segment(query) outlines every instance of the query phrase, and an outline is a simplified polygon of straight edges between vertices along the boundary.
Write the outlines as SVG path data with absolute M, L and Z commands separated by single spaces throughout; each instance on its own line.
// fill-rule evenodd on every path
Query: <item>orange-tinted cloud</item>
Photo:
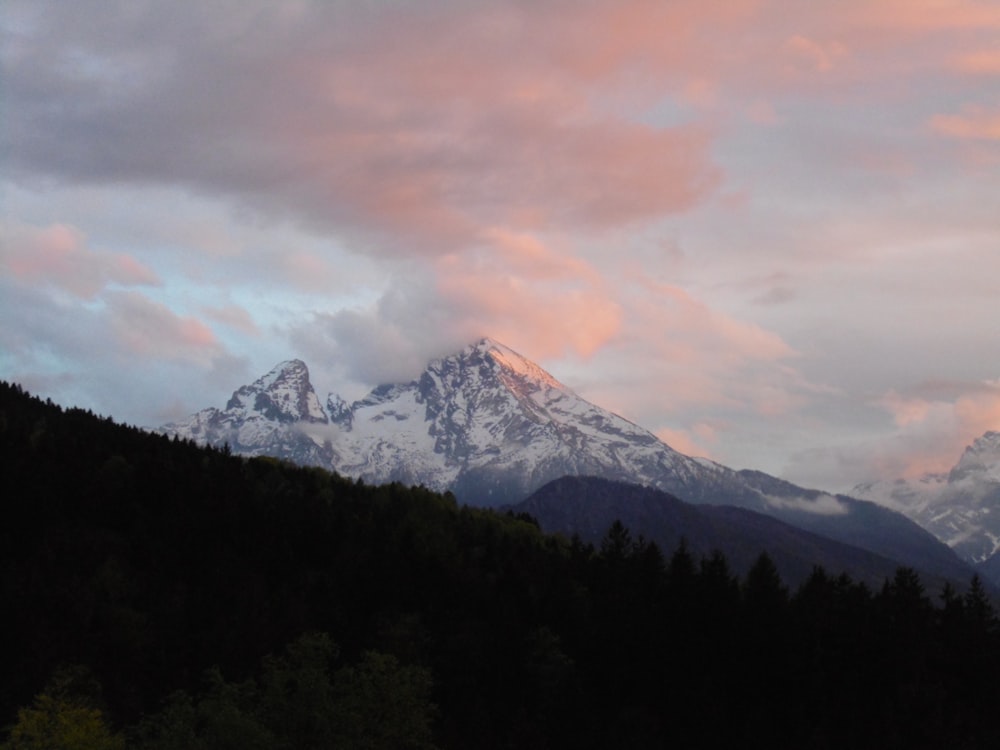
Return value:
M 935 132 L 947 136 L 960 139 L 996 141 L 1000 141 L 1000 109 L 988 109 L 980 106 L 970 105 L 964 109 L 961 115 L 935 115 L 930 122 L 930 126 Z
M 454 311 L 455 317 L 470 332 L 484 330 L 502 341 L 514 342 L 532 357 L 559 356 L 569 351 L 588 356 L 618 333 L 622 320 L 622 312 L 613 292 L 596 269 L 581 259 L 555 251 L 536 236 L 490 229 L 484 236 L 486 243 L 477 253 L 451 256 L 441 259 L 436 266 L 436 291 Z
M 654 430 L 691 430 L 691 426 L 721 413 L 740 413 L 768 419 L 789 414 L 804 406 L 815 388 L 787 364 L 798 355 L 779 335 L 716 310 L 678 287 L 636 279 L 617 289 L 617 298 L 623 300 L 621 329 L 594 358 L 593 366 L 603 373 L 609 385 L 593 384 L 585 388 L 584 396 Z M 701 454 L 716 436 L 715 432 L 687 438 L 701 446 Z
M 260 336 L 260 330 L 247 310 L 243 307 L 236 305 L 227 305 L 220 307 L 206 307 L 201 310 L 206 316 L 218 322 L 252 336 Z
M 272 216 L 293 219 L 347 237 L 349 247 L 390 256 L 443 255 L 473 248 L 484 229 L 498 226 L 515 232 L 607 230 L 687 211 L 714 193 L 725 175 L 711 157 L 718 121 L 680 117 L 656 124 L 649 111 L 664 101 L 685 107 L 747 111 L 757 121 L 774 122 L 773 96 L 788 88 L 814 96 L 838 82 L 897 81 L 899 75 L 952 66 L 974 37 L 1000 26 L 996 8 L 984 3 L 849 0 L 843 3 L 727 2 L 625 0 L 620 2 L 456 3 L 430 1 L 416 4 L 350 5 L 319 3 L 293 6 L 246 2 L 240 14 L 206 5 L 185 12 L 112 14 L 103 5 L 83 2 L 57 12 L 37 3 L 38 40 L 11 53 L 11 92 L 58 89 L 69 103 L 56 117 L 39 94 L 12 105 L 9 152 L 15 169 L 82 181 L 168 183 L 228 197 Z M 86 75 L 70 74 L 67 49 L 83 50 L 96 61 Z M 981 56 L 966 66 L 991 65 Z M 182 32 L 185 55 L 175 53 Z
M 839 41 L 822 42 L 798 34 L 789 38 L 785 43 L 785 48 L 791 58 L 798 63 L 818 72 L 825 73 L 833 69 L 840 58 L 848 54 L 847 48 Z
M 22 225 L 5 225 L 0 228 L 0 265 L 6 274 L 22 283 L 51 285 L 82 299 L 93 299 L 110 284 L 126 286 L 159 285 L 160 281 L 155 273 L 132 257 L 124 254 L 94 251 L 88 248 L 84 234 L 76 228 L 59 224 L 42 228 Z
M 108 323 L 119 345 L 128 356 L 184 362 L 208 366 L 225 351 L 209 327 L 195 317 L 177 315 L 165 305 L 155 302 L 136 292 L 109 292 L 106 296 L 108 311 Z
M 884 376 L 865 393 L 883 392 L 914 355 L 901 335 L 932 316 L 943 327 L 955 294 L 988 294 L 995 221 L 976 198 L 995 192 L 994 84 L 1000 6 L 975 0 L 846 0 L 839 2 L 643 0 L 350 3 L 139 4 L 126 13 L 98 0 L 9 2 L 28 21 L 0 29 L 6 114 L 0 137 L 6 172 L 27 185 L 72 184 L 83 194 L 99 183 L 104 194 L 138 185 L 212 201 L 211 217 L 230 210 L 240 231 L 217 233 L 216 224 L 164 219 L 177 225 L 155 258 L 201 287 L 237 284 L 274 306 L 274 297 L 316 300 L 333 285 L 317 313 L 313 346 L 295 354 L 357 361 L 355 376 L 393 379 L 417 372 L 428 352 L 442 353 L 479 335 L 493 334 L 532 358 L 584 358 L 612 373 L 598 401 L 695 445 L 722 445 L 692 431 L 708 414 L 771 422 L 800 410 L 816 389 L 794 367 L 802 343 L 842 376 L 865 358 Z M 217 348 L 206 320 L 250 332 L 254 322 L 218 302 L 193 301 L 204 320 L 184 316 L 139 297 L 89 305 L 109 346 L 142 352 L 160 324 L 174 363 L 205 362 Z M 156 277 L 77 238 L 51 236 L 49 253 L 4 255 L 4 276 L 94 301 L 112 285 L 151 283 Z M 960 411 L 959 402 L 897 403 L 901 433 L 918 435 Z M 796 283 L 739 291 L 739 280 L 789 269 Z M 944 160 L 986 153 L 986 167 L 966 181 Z M 676 240 L 686 254 L 670 260 L 641 248 Z M 362 281 L 345 249 L 369 256 Z M 856 281 L 874 283 L 885 296 L 858 294 Z M 24 315 L 18 337 L 42 339 Z M 263 242 L 251 229 L 264 224 L 275 231 Z M 901 356 L 878 361 L 888 340 Z M 852 326 L 878 340 L 858 345 Z M 642 284 L 622 269 L 663 282 Z M 947 271 L 973 266 L 977 277 Z
M 720 366 L 743 361 L 777 361 L 795 356 L 794 350 L 777 335 L 758 326 L 732 317 L 711 308 L 680 287 L 637 279 L 638 285 L 646 291 L 636 309 L 643 322 L 643 327 L 663 332 L 662 345 L 668 348 L 671 361 L 684 363 L 703 362 L 708 354 Z
M 874 3 L 867 0 L 858 0 L 848 4 L 837 4 L 835 11 L 841 10 L 844 5 L 850 5 L 854 11 L 848 11 L 848 16 L 876 28 L 918 30 L 922 32 L 968 29 L 978 30 L 1000 27 L 1000 8 L 990 0 L 878 0 Z
M 703 425 L 696 425 L 690 430 L 665 427 L 656 430 L 655 435 L 673 449 L 690 456 L 711 458 L 712 454 L 710 448 L 706 444 L 711 442 L 711 430 Z
M 633 54 L 674 57 L 663 37 L 706 14 L 689 1 L 660 11 L 657 4 L 570 6 L 558 2 L 529 9 L 518 4 L 470 5 L 439 3 L 345 10 L 324 4 L 308 5 L 291 15 L 267 3 L 231 19 L 207 7 L 194 12 L 184 56 L 161 60 L 157 51 L 173 49 L 175 27 L 142 12 L 108 20 L 101 35 L 89 38 L 85 27 L 68 23 L 74 12 L 39 16 L 40 27 L 51 21 L 52 57 L 23 58 L 11 74 L 21 86 L 68 75 L 55 58 L 69 45 L 95 56 L 94 76 L 66 80 L 64 95 L 79 100 L 81 112 L 109 86 L 137 64 L 137 50 L 106 47 L 106 39 L 144 38 L 149 51 L 147 89 L 125 90 L 98 112 L 108 129 L 66 119 L 51 122 L 48 111 L 25 108 L 10 130 L 18 167 L 83 181 L 168 182 L 228 195 L 274 217 L 289 218 L 352 238 L 352 246 L 389 255 L 446 254 L 467 248 L 487 226 L 515 230 L 613 228 L 686 210 L 714 191 L 722 175 L 711 159 L 711 130 L 701 124 L 650 125 L 639 111 L 609 111 L 594 100 L 593 79 L 633 66 Z M 105 132 L 116 133 L 114 148 L 109 148 Z
M 879 447 L 876 453 L 877 464 L 881 467 L 883 477 L 890 478 L 900 476 L 914 478 L 929 472 L 943 472 L 951 468 L 959 458 L 964 447 L 987 431 L 997 429 L 1000 424 L 1000 380 L 967 386 L 966 391 L 951 398 L 930 398 L 918 395 L 907 396 L 891 391 L 877 403 L 892 415 L 900 431 L 896 438 Z
M 905 398 L 893 390 L 888 393 L 880 400 L 879 404 L 891 413 L 896 424 L 901 427 L 918 424 L 927 419 L 932 406 L 931 402 L 921 398 Z
M 978 75 L 1000 75 L 1000 49 L 991 48 L 969 53 L 964 53 L 955 59 L 953 64 L 956 69 L 962 72 Z

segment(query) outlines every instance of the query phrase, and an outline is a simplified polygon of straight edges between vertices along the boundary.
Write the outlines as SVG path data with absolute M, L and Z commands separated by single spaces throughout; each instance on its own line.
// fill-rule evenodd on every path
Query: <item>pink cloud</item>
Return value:
M 664 427 L 655 431 L 655 435 L 673 449 L 690 456 L 712 458 L 711 450 L 705 446 L 707 436 L 709 442 L 713 436 L 714 431 L 704 425 L 696 425 L 689 430 Z
M 1000 109 L 992 110 L 979 106 L 972 105 L 965 107 L 961 115 L 948 115 L 940 114 L 933 117 L 930 122 L 931 129 L 939 134 L 959 139 L 995 141 L 1000 141 Z
M 966 446 L 987 431 L 1000 428 L 1000 381 L 968 385 L 964 392 L 949 398 L 928 398 L 921 396 L 905 396 L 891 391 L 877 403 L 891 414 L 900 430 L 894 439 L 881 446 L 876 452 L 876 464 L 880 467 L 882 476 L 888 478 L 901 476 L 912 478 L 931 472 L 942 472 L 952 468 Z
M 160 281 L 154 272 L 132 257 L 124 254 L 94 251 L 87 247 L 85 235 L 75 227 L 56 224 L 44 228 L 22 225 L 6 225 L 0 228 L 0 263 L 6 274 L 22 283 L 29 284 L 48 284 L 82 299 L 93 299 L 110 284 L 126 286 L 159 285 Z
M 725 176 L 711 155 L 723 115 L 656 122 L 649 112 L 665 100 L 687 109 L 747 113 L 754 123 L 775 123 L 775 95 L 791 90 L 820 98 L 833 86 L 864 82 L 859 91 L 885 92 L 877 83 L 953 63 L 973 38 L 998 25 L 996 10 L 978 2 L 887 2 L 801 3 L 626 0 L 622 2 L 454 3 L 429 2 L 344 8 L 337 4 L 245 4 L 252 12 L 223 12 L 208 4 L 186 14 L 142 13 L 101 16 L 102 24 L 80 25 L 79 17 L 100 13 L 100 5 L 49 14 L 38 12 L 50 46 L 21 61 L 25 72 L 78 95 L 81 113 L 106 89 L 122 92 L 99 111 L 108 128 L 51 117 L 49 110 L 29 111 L 24 120 L 42 124 L 14 152 L 20 166 L 82 180 L 160 182 L 225 195 L 269 215 L 340 233 L 350 247 L 391 256 L 445 255 L 473 248 L 489 227 L 513 232 L 606 231 L 687 211 L 717 193 Z M 83 49 L 103 63 L 90 78 L 70 77 L 59 63 L 66 48 Z M 119 133 L 111 151 L 104 136 L 90 143 L 64 133 Z M 113 88 L 120 78 L 145 81 L 141 88 Z M 184 33 L 186 54 L 176 55 L 179 34 Z
M 462 4 L 432 3 L 344 10 L 318 3 L 291 15 L 266 4 L 234 19 L 203 7 L 187 30 L 186 54 L 160 66 L 159 51 L 173 49 L 175 26 L 143 13 L 110 19 L 99 37 L 88 38 L 85 26 L 53 29 L 53 56 L 68 45 L 88 49 L 111 70 L 128 70 L 136 51 L 106 47 L 106 40 L 144 38 L 149 49 L 149 89 L 129 92 L 108 104 L 109 126 L 122 135 L 113 151 L 64 140 L 30 144 L 18 160 L 81 179 L 163 181 L 227 194 L 263 211 L 364 240 L 353 244 L 390 255 L 450 253 L 473 244 L 484 228 L 498 226 L 515 231 L 576 228 L 605 230 L 687 210 L 713 193 L 722 175 L 711 159 L 711 128 L 695 124 L 651 126 L 638 110 L 611 110 L 600 105 L 600 89 L 615 93 L 620 73 L 634 66 L 635 54 L 668 62 L 676 57 L 665 37 L 686 37 L 685 27 L 732 15 L 733 11 L 704 13 L 694 2 L 576 5 Z M 73 79 L 65 85 L 87 102 L 106 82 L 98 66 L 94 81 Z M 96 130 L 61 121 L 41 133 Z M 41 56 L 45 74 L 57 78 L 66 72 Z M 151 138 L 162 145 L 154 154 L 147 148 Z M 52 14 L 54 24 L 69 14 Z
M 970 436 L 977 437 L 986 431 L 1000 429 L 1000 381 L 989 384 L 990 390 L 969 394 L 959 399 L 954 405 L 956 417 L 963 428 Z
M 962 29 L 987 29 L 1000 27 L 1000 8 L 988 0 L 913 0 L 881 0 L 877 2 L 858 0 L 852 4 L 853 12 L 848 15 L 875 28 L 919 30 L 923 32 Z M 839 3 L 837 9 L 842 9 Z
M 166 306 L 152 301 L 137 292 L 109 292 L 107 298 L 109 326 L 126 356 L 184 362 L 206 366 L 225 352 L 209 327 L 195 317 L 177 315 Z
M 756 124 L 763 125 L 774 125 L 782 123 L 782 118 L 776 110 L 773 103 L 765 99 L 756 99 L 749 104 L 745 110 L 745 115 L 747 119 Z
M 570 350 L 587 357 L 618 333 L 622 319 L 621 308 L 596 269 L 580 259 L 554 251 L 536 236 L 492 230 L 485 235 L 489 243 L 476 254 L 455 255 L 443 258 L 436 265 L 436 291 L 449 305 L 461 327 L 469 331 L 487 332 L 503 341 L 514 342 L 532 357 L 560 356 Z
M 691 434 L 693 424 L 708 424 L 722 414 L 740 413 L 771 421 L 802 409 L 821 388 L 811 383 L 787 363 L 798 355 L 779 335 L 716 310 L 678 287 L 636 279 L 625 281 L 617 290 L 617 298 L 623 301 L 621 328 L 593 358 L 592 365 L 610 385 L 585 386 L 583 395 L 633 420 L 658 430 L 678 430 L 689 433 L 685 442 L 698 444 L 698 454 L 708 454 L 707 446 L 730 429 L 721 422 L 709 432 Z
M 294 327 L 292 334 L 297 346 L 328 368 L 347 368 L 349 377 L 361 383 L 389 382 L 414 376 L 430 358 L 451 353 L 483 335 L 493 336 L 534 359 L 557 358 L 569 354 L 588 357 L 620 333 L 623 313 L 615 292 L 596 267 L 560 248 L 560 241 L 541 235 L 493 228 L 482 233 L 474 250 L 442 256 L 429 266 L 413 264 L 401 269 L 377 303 L 368 307 L 318 315 L 312 324 Z
M 785 42 L 785 49 L 791 59 L 797 64 L 804 64 L 807 68 L 822 73 L 830 72 L 835 66 L 839 59 L 847 55 L 848 51 L 844 44 L 836 40 L 824 42 L 798 35 L 794 35 Z
M 918 424 L 926 420 L 931 410 L 932 403 L 922 398 L 905 398 L 893 390 L 889 392 L 879 401 L 879 405 L 889 411 L 898 426 L 905 427 L 914 424 Z
M 794 350 L 776 334 L 751 323 L 744 322 L 713 309 L 679 287 L 638 278 L 634 280 L 646 293 L 638 297 L 635 308 L 642 321 L 638 327 L 660 331 L 664 347 L 669 347 L 671 360 L 685 362 L 702 362 L 709 356 L 721 366 L 752 360 L 763 361 L 778 361 L 796 356 Z
M 298 288 L 313 291 L 320 291 L 331 288 L 335 283 L 337 279 L 336 271 L 327 258 L 319 254 L 301 251 L 295 251 L 281 255 L 279 259 L 279 270 Z
M 1000 49 L 992 48 L 969 53 L 963 53 L 955 59 L 953 65 L 959 71 L 976 75 L 1000 75 Z
M 206 307 L 201 310 L 205 315 L 213 320 L 252 336 L 260 336 L 260 330 L 247 310 L 237 305 L 229 305 L 220 307 Z

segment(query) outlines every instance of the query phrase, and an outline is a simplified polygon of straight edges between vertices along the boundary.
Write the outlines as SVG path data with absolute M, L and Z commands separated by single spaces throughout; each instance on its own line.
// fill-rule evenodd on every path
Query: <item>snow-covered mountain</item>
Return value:
M 1000 432 L 989 431 L 969 445 L 950 472 L 927 474 L 915 480 L 882 481 L 860 485 L 851 492 L 858 497 L 872 500 L 902 513 L 926 528 L 951 547 L 963 558 L 974 563 L 983 562 L 1000 552 Z
M 298 360 L 283 362 L 257 381 L 236 391 L 224 409 L 207 408 L 183 422 L 163 426 L 163 432 L 214 445 L 229 444 L 234 452 L 249 455 L 267 454 L 305 464 L 321 465 L 370 483 L 397 481 L 451 491 L 472 504 L 493 505 L 519 500 L 551 479 L 566 475 L 591 474 L 652 484 L 669 475 L 671 487 L 699 484 L 705 475 L 729 471 L 715 463 L 679 454 L 643 428 L 582 399 L 541 368 L 493 339 L 483 339 L 454 355 L 431 362 L 418 379 L 405 384 L 382 384 L 351 405 L 334 393 L 328 397 L 325 410 L 318 401 L 305 364 Z
M 709 460 L 682 455 L 640 426 L 584 400 L 544 370 L 502 344 L 487 338 L 431 363 L 418 378 L 408 383 L 381 385 L 353 404 L 332 393 L 322 409 L 311 384 L 306 366 L 298 360 L 283 363 L 259 380 L 236 391 L 224 410 L 206 409 L 184 422 L 163 426 L 162 432 L 217 446 L 227 443 L 234 452 L 249 455 L 270 455 L 304 464 L 323 466 L 370 483 L 397 481 L 451 492 L 467 504 L 497 506 L 518 502 L 549 481 L 565 476 L 594 476 L 662 489 L 688 502 L 735 505 L 763 512 L 805 529 L 927 569 L 946 568 L 957 562 L 950 550 L 905 517 L 874 504 L 802 488 L 759 472 L 734 470 Z
M 197 413 L 184 422 L 165 425 L 159 431 L 219 447 L 228 444 L 234 452 L 249 456 L 266 455 L 284 458 L 305 465 L 333 466 L 334 456 L 331 444 L 311 438 L 306 427 L 326 425 L 330 422 L 311 384 L 307 366 L 300 359 L 281 363 L 253 383 L 235 391 L 224 409 L 208 408 Z

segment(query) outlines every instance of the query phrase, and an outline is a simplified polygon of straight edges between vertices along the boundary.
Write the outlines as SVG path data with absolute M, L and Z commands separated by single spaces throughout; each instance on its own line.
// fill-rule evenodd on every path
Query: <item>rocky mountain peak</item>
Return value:
M 511 349 L 491 339 L 485 339 L 481 344 L 486 355 L 501 368 L 501 376 L 510 388 L 515 382 L 522 387 L 526 385 L 564 390 L 569 390 L 550 374 L 533 362 L 527 359 Z
M 300 360 L 295 359 L 280 363 L 267 373 L 249 385 L 244 386 L 235 391 L 226 406 L 226 411 L 241 412 L 247 415 L 255 414 L 280 423 L 308 422 L 313 423 L 327 423 L 328 419 L 311 384 L 307 365 Z
M 444 406 L 442 401 L 449 401 L 463 412 L 469 407 L 480 410 L 489 403 L 489 409 L 495 412 L 501 402 L 519 403 L 530 414 L 535 414 L 544 402 L 562 395 L 573 395 L 571 391 L 542 368 L 508 347 L 492 338 L 484 338 L 455 354 L 431 362 L 416 383 L 421 401 L 427 405 L 429 419 L 436 417 Z
M 350 428 L 353 418 L 353 413 L 350 405 L 347 401 L 337 394 L 329 394 L 327 401 L 326 410 L 331 423 L 341 425 Z
M 1000 432 L 988 431 L 966 448 L 958 462 L 949 475 L 949 482 L 958 482 L 971 476 L 978 475 L 985 481 L 1000 482 Z

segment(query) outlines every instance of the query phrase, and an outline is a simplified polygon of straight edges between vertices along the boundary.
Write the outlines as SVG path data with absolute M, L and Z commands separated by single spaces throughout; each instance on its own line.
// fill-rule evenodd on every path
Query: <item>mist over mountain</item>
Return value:
M 902 513 L 926 528 L 956 551 L 963 559 L 976 564 L 985 563 L 1000 554 L 1000 432 L 988 431 L 967 447 L 949 472 L 926 474 L 915 480 L 901 479 L 868 483 L 855 487 L 851 494 L 875 501 Z M 995 574 L 993 570 L 1000 567 L 994 561 L 987 572 Z
M 517 513 L 526 513 L 537 519 L 545 532 L 579 536 L 583 541 L 598 544 L 615 521 L 619 521 L 628 529 L 668 551 L 683 543 L 694 557 L 706 557 L 721 551 L 738 575 L 745 575 L 757 561 L 761 551 L 766 550 L 783 580 L 795 586 L 806 580 L 817 566 L 848 575 L 874 588 L 891 578 L 901 562 L 831 538 L 821 533 L 809 531 L 766 514 L 730 505 L 694 505 L 658 489 L 591 477 L 564 477 L 547 484 L 510 509 Z M 936 591 L 949 579 L 953 585 L 962 583 L 973 574 L 970 568 L 960 565 L 949 553 L 936 558 L 917 546 L 907 556 L 909 562 L 919 567 L 933 561 L 940 564 L 936 571 L 921 570 L 922 578 Z

